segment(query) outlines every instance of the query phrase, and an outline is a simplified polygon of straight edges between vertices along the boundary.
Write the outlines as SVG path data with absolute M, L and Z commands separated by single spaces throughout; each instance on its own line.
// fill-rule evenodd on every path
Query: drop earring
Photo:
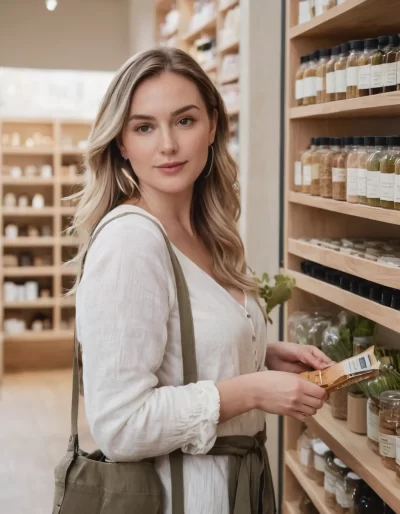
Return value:
M 213 167 L 214 161 L 214 150 L 213 145 L 210 145 L 209 147 L 209 151 L 208 160 L 206 161 L 210 161 L 210 164 L 209 169 L 205 176 L 204 177 L 205 179 L 209 177 L 211 173 Z

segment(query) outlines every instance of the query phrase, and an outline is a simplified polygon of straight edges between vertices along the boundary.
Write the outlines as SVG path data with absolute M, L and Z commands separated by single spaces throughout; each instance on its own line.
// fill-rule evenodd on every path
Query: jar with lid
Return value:
M 316 104 L 317 88 L 317 82 L 316 77 L 317 67 L 319 59 L 319 51 L 316 51 L 309 55 L 309 62 L 308 66 L 304 69 L 303 82 L 304 90 L 303 104 L 304 106 Z
M 330 102 L 336 100 L 336 94 L 335 71 L 335 64 L 339 57 L 341 49 L 340 45 L 332 47 L 331 52 L 331 57 L 327 64 L 326 69 L 326 102 Z
M 371 54 L 371 84 L 370 93 L 371 95 L 383 93 L 384 79 L 384 68 L 385 54 L 383 50 L 387 45 L 389 40 L 388 36 L 382 36 L 378 38 L 378 44 Z
M 353 505 L 351 511 L 352 514 L 383 514 L 384 510 L 384 503 L 382 499 L 363 481 L 356 490 L 353 497 Z
M 341 147 L 342 139 L 340 138 L 330 138 L 330 148 L 324 157 L 322 161 L 321 171 L 320 178 L 320 193 L 322 197 L 327 198 L 332 198 L 332 172 L 333 164 L 335 156 L 341 152 L 340 145 Z
M 314 467 L 312 445 L 312 438 L 307 428 L 301 435 L 298 440 L 297 445 L 298 460 L 304 471 L 306 475 L 310 478 L 314 478 Z
M 383 64 L 384 72 L 384 92 L 391 92 L 396 91 L 397 85 L 397 71 L 396 56 L 399 49 L 400 43 L 400 39 L 398 35 L 389 36 L 389 40 L 387 45 L 384 49 L 385 55 L 384 66 Z
M 387 138 L 385 137 L 379 136 L 375 138 L 375 146 L 367 161 L 367 191 L 368 205 L 375 207 L 380 207 L 380 160 L 383 155 L 383 153 L 387 147 Z
M 395 210 L 396 210 L 400 211 L 400 156 L 397 160 L 396 158 L 395 167 L 395 197 L 394 206 Z
M 360 146 L 358 157 L 358 203 L 368 205 L 367 192 L 367 169 L 366 167 L 369 156 L 374 149 L 375 139 L 373 136 L 365 136 L 364 139 L 364 146 Z
M 302 168 L 302 193 L 310 194 L 311 190 L 312 176 L 312 167 L 313 155 L 317 148 L 317 143 L 319 142 L 319 138 L 316 137 L 312 137 L 310 149 L 303 153 L 301 160 Z
M 301 56 L 300 60 L 301 64 L 296 73 L 295 82 L 295 93 L 296 105 L 299 106 L 303 105 L 304 89 L 304 72 L 308 65 L 309 59 L 309 55 L 305 56 Z
M 337 488 L 338 483 L 342 483 L 345 477 L 350 470 L 341 460 L 334 457 L 332 461 L 328 459 L 327 460 L 325 471 L 324 490 L 325 488 L 325 502 L 330 508 L 335 508 L 337 504 L 336 496 Z
M 400 391 L 386 391 L 380 394 L 379 436 L 379 452 L 384 466 L 395 471 L 396 469 L 396 444 L 397 428 L 400 423 Z
M 400 136 L 390 136 L 387 138 L 388 148 L 383 154 L 380 161 L 380 203 L 381 207 L 394 210 L 395 190 L 395 163 L 398 157 L 400 157 Z
M 317 104 L 326 102 L 326 81 L 327 65 L 329 61 L 331 54 L 331 49 L 324 49 L 320 51 L 320 57 L 317 68 Z
M 300 153 L 299 151 L 298 159 L 295 161 L 294 166 L 294 191 L 299 192 L 303 191 L 302 190 L 302 157 L 305 152 L 301 151 Z
M 362 486 L 364 482 L 357 474 L 353 472 L 349 472 L 345 478 L 345 492 L 349 506 L 349 512 L 352 514 L 354 513 L 354 501 L 357 497 Z
M 340 146 L 340 151 L 333 156 L 332 163 L 332 195 L 333 199 L 340 201 L 346 201 L 346 166 L 347 154 L 348 152 L 345 145 L 351 141 L 352 144 L 353 138 L 351 137 L 349 138 L 335 138 Z M 339 139 L 341 140 L 339 144 Z
M 358 96 L 360 97 L 369 96 L 370 92 L 371 84 L 371 66 L 372 62 L 371 57 L 374 52 L 378 50 L 379 43 L 377 38 L 369 38 L 364 41 L 364 50 L 359 59 L 358 64 Z
M 320 196 L 320 179 L 322 164 L 322 162 L 329 149 L 330 138 L 324 137 L 320 137 L 317 144 L 318 145 L 317 150 L 313 153 L 312 160 L 312 174 L 311 195 L 316 196 Z
M 346 72 L 348 56 L 348 43 L 343 43 L 340 47 L 340 53 L 336 62 L 335 63 L 335 87 L 336 85 L 335 94 L 335 100 L 342 100 L 346 99 L 347 81 L 346 76 Z
M 357 481 L 360 482 L 361 478 L 353 472 L 349 471 L 343 478 L 338 478 L 336 485 L 336 501 L 335 512 L 339 514 L 350 514 L 350 510 L 353 502 L 352 497 L 354 489 L 357 487 Z
M 346 163 L 347 175 L 346 179 L 347 185 L 346 189 L 347 193 L 346 198 L 348 203 L 358 203 L 358 168 L 359 152 L 360 148 L 364 146 L 364 137 L 353 137 L 353 144 L 350 148 L 348 154 Z
M 347 59 L 346 72 L 346 98 L 350 99 L 358 97 L 358 65 L 360 57 L 364 50 L 364 40 L 353 40 L 349 42 L 349 54 Z
M 369 398 L 367 404 L 367 443 L 369 447 L 374 453 L 379 454 L 379 399 Z
M 319 440 L 315 440 L 312 445 L 313 452 L 314 466 L 315 474 L 314 472 L 314 477 L 316 481 L 319 486 L 324 486 L 325 469 L 327 457 L 330 455 L 333 455 L 328 446 L 323 442 Z

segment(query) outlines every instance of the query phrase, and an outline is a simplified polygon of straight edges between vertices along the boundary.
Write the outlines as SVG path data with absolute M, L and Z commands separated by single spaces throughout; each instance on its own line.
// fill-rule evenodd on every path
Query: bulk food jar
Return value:
M 317 150 L 313 153 L 312 162 L 312 175 L 311 190 L 311 194 L 315 196 L 320 196 L 320 178 L 323 160 L 329 151 L 330 138 L 326 137 L 320 137 L 318 141 L 318 146 Z
M 367 196 L 369 205 L 375 207 L 380 207 L 380 161 L 387 146 L 387 138 L 379 136 L 375 138 L 375 148 L 371 153 L 367 161 Z
M 387 138 L 388 148 L 384 153 L 380 161 L 380 203 L 381 207 L 389 209 L 394 209 L 395 191 L 395 164 L 397 159 L 400 155 L 400 136 L 391 136 Z
M 309 56 L 307 55 L 305 56 L 301 56 L 300 63 L 301 63 L 296 73 L 295 82 L 295 93 L 296 105 L 299 106 L 303 105 L 304 91 L 304 72 L 308 65 L 309 61 Z
M 346 98 L 350 99 L 358 97 L 358 65 L 359 59 L 364 50 L 364 40 L 353 40 L 349 42 L 349 54 L 347 59 L 346 76 Z
M 378 46 L 371 54 L 371 86 L 370 93 L 371 95 L 383 93 L 384 79 L 384 68 L 385 54 L 383 48 L 387 46 L 389 40 L 388 36 L 382 36 L 378 38 Z
M 375 139 L 373 136 L 365 136 L 364 139 L 364 146 L 360 148 L 358 156 L 358 203 L 364 204 L 368 204 L 367 193 L 367 161 L 370 155 L 374 149 Z
M 336 156 L 341 153 L 342 138 L 330 138 L 330 148 L 322 160 L 320 171 L 320 195 L 325 198 L 332 198 L 332 173 L 333 163 Z
M 350 470 L 340 459 L 336 458 L 330 459 L 328 457 L 325 470 L 324 490 L 325 488 L 325 502 L 328 507 L 335 508 L 337 504 L 336 497 L 336 490 L 338 482 L 342 483 L 345 477 Z
M 358 203 L 358 183 L 359 165 L 358 165 L 360 149 L 364 146 L 364 137 L 353 137 L 353 144 L 350 148 L 347 159 L 346 163 L 347 173 L 347 196 L 346 198 L 348 203 Z
M 324 49 L 320 51 L 320 59 L 318 63 L 316 75 L 317 75 L 317 104 L 326 102 L 326 81 L 327 65 L 329 61 L 331 54 L 331 49 Z
M 348 56 L 348 43 L 343 43 L 340 47 L 340 54 L 335 64 L 335 100 L 342 100 L 346 99 L 347 82 L 346 77 L 346 72 Z
M 385 55 L 384 66 L 384 92 L 389 92 L 396 91 L 397 85 L 397 71 L 396 56 L 399 49 L 400 39 L 398 35 L 390 35 L 389 38 L 388 45 L 384 49 Z
M 304 106 L 316 104 L 317 88 L 317 82 L 316 75 L 319 58 L 319 51 L 316 51 L 309 55 L 309 65 L 305 68 L 303 78 L 303 104 Z
M 341 46 L 333 46 L 331 53 L 331 57 L 327 64 L 326 75 L 326 101 L 330 102 L 335 100 L 336 91 L 335 76 L 335 64 L 338 59 L 340 54 Z
M 358 80 L 358 96 L 362 97 L 370 95 L 371 81 L 371 74 L 372 54 L 378 50 L 379 44 L 378 39 L 374 38 L 364 40 L 364 51 L 361 55 L 359 59 L 358 65 L 359 69 Z
M 301 160 L 302 172 L 302 186 L 301 191 L 304 193 L 310 194 L 311 190 L 312 176 L 312 167 L 313 155 L 317 148 L 317 145 L 320 139 L 316 137 L 312 137 L 311 141 L 311 145 L 310 149 L 303 153 Z
M 324 486 L 325 470 L 326 462 L 329 455 L 332 457 L 332 453 L 327 445 L 323 442 L 319 440 L 315 440 L 312 445 L 314 462 L 314 471 L 315 469 L 314 477 L 316 481 L 319 486 Z
M 347 151 L 344 147 L 345 141 L 347 139 L 353 139 L 351 138 L 335 138 L 335 144 L 340 146 L 339 152 L 334 154 L 332 161 L 332 198 L 335 200 L 342 201 L 346 201 L 346 169 Z
M 379 452 L 384 466 L 395 471 L 396 469 L 396 445 L 397 429 L 400 423 L 400 391 L 386 391 L 380 394 L 379 437 Z

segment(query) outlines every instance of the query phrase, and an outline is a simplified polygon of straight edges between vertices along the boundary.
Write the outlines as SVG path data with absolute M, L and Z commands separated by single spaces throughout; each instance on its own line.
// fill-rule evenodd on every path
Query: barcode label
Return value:
M 349 359 L 344 363 L 345 373 L 348 375 L 361 372 L 367 371 L 371 368 L 371 364 L 370 359 L 368 355 L 362 355 L 364 356 L 359 356 Z

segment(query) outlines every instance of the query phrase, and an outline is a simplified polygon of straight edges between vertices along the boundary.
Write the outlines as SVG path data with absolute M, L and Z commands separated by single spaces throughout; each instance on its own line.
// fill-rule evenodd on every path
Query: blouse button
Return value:
M 251 317 L 251 316 L 248 312 L 247 314 L 247 318 L 250 319 Z
M 256 341 L 256 336 L 254 335 L 253 334 L 252 339 L 253 342 Z

